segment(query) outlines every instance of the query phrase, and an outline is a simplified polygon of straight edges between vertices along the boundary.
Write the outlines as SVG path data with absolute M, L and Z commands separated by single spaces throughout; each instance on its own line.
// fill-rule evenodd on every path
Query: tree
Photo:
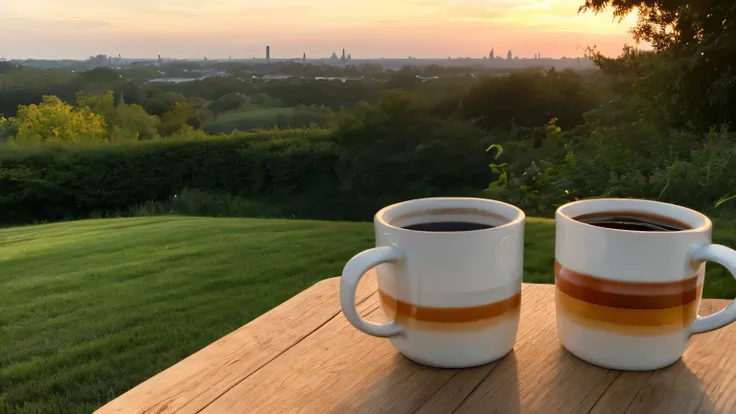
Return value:
M 412 66 L 406 66 L 391 75 L 386 84 L 386 89 L 400 89 L 406 91 L 412 91 L 423 82 L 417 77 L 421 73 L 419 68 Z
M 5 127 L 17 131 L 12 141 L 20 144 L 46 142 L 72 142 L 77 143 L 106 141 L 105 120 L 102 116 L 94 113 L 88 108 L 77 108 L 62 102 L 57 96 L 44 96 L 42 101 L 39 105 L 33 104 L 26 106 L 20 106 L 17 115 L 4 123 L 11 123 Z
M 149 140 L 158 136 L 157 129 L 160 123 L 160 119 L 156 116 L 150 115 L 139 105 L 120 104 L 116 110 L 115 115 L 115 129 L 112 135 L 119 140 L 131 139 L 140 140 Z
M 218 114 L 232 110 L 237 109 L 249 102 L 248 96 L 238 93 L 232 93 L 223 96 L 209 104 L 209 108 L 216 114 Z
M 90 109 L 94 113 L 101 115 L 110 123 L 114 123 L 115 113 L 114 94 L 111 90 L 101 95 L 92 95 L 82 91 L 78 92 L 76 96 L 77 107 Z
M 201 126 L 196 109 L 184 102 L 176 102 L 173 108 L 162 116 L 160 124 L 158 128 L 159 132 L 162 136 L 169 136 L 181 130 L 184 126 L 188 125 L 195 129 L 199 129 Z
M 82 91 L 77 94 L 77 105 L 81 108 L 86 108 L 95 114 L 102 115 L 105 120 L 105 125 L 107 134 L 111 141 L 136 140 L 148 140 L 157 136 L 156 129 L 160 122 L 158 117 L 149 115 L 140 105 L 129 105 L 122 103 L 115 108 L 113 91 L 108 91 L 102 95 L 91 95 Z
M 644 75 L 633 79 L 632 83 L 644 83 L 646 87 L 637 91 L 668 110 L 670 120 L 683 126 L 694 126 L 700 129 L 706 129 L 711 125 L 721 123 L 733 123 L 736 119 L 736 68 L 732 65 L 736 60 L 736 0 L 705 0 L 693 2 L 684 2 L 680 0 L 586 0 L 580 11 L 600 12 L 612 7 L 615 16 L 622 18 L 638 10 L 638 21 L 631 31 L 637 41 L 650 42 L 660 58 L 658 64 Z M 652 91 L 652 79 L 667 80 Z M 630 59 L 631 54 L 625 52 L 621 59 Z M 594 53 L 594 57 L 599 61 L 603 60 L 599 53 Z
M 499 128 L 506 129 L 516 126 L 533 127 L 543 125 L 553 118 L 559 118 L 558 124 L 564 128 L 570 128 L 584 123 L 583 113 L 596 107 L 596 99 L 577 73 L 567 70 L 561 72 L 552 68 L 546 71 L 521 71 L 512 73 L 505 77 L 482 77 L 464 96 L 460 97 L 460 113 L 463 118 L 477 121 L 478 125 L 487 129 Z

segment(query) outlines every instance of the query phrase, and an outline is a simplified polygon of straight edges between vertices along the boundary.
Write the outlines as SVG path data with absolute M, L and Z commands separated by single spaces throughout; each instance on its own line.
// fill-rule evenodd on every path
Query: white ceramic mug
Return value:
M 345 266 L 341 277 L 340 298 L 343 312 L 348 321 L 358 329 L 370 335 L 388 338 L 399 352 L 415 362 L 436 367 L 457 368 L 481 365 L 501 358 L 512 350 L 518 329 L 523 262 L 524 213 L 514 206 L 496 201 L 472 198 L 427 198 L 408 201 L 385 207 L 376 214 L 374 220 L 377 247 L 365 251 L 353 257 Z M 355 294 L 360 277 L 376 266 L 380 303 L 384 312 L 392 321 L 384 325 L 363 320 L 356 311 Z M 495 227 L 478 230 L 450 232 L 436 232 L 410 230 L 403 227 L 424 223 L 459 222 L 486 224 Z
M 697 314 L 701 299 L 706 260 L 719 263 L 736 275 L 736 252 L 724 246 L 711 244 L 712 223 L 705 215 L 685 207 L 653 201 L 624 199 L 592 199 L 570 203 L 559 208 L 556 213 L 556 251 L 555 271 L 557 332 L 562 345 L 574 355 L 590 363 L 612 369 L 637 371 L 658 369 L 674 363 L 681 357 L 691 336 L 723 327 L 736 320 L 736 306 L 732 303 L 720 312 L 700 319 Z M 578 216 L 598 214 L 607 212 L 628 213 L 662 218 L 683 224 L 684 231 L 634 231 L 601 227 L 575 220 Z

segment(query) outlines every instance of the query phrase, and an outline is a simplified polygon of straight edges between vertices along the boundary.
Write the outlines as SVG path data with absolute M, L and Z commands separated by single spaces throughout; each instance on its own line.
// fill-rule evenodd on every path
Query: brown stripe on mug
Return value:
M 698 274 L 680 281 L 657 283 L 626 282 L 600 278 L 577 272 L 564 267 L 555 259 L 555 284 L 557 288 L 569 296 L 590 303 L 617 308 L 632 309 L 665 309 L 684 305 L 692 302 L 700 297 L 700 279 Z
M 520 292 L 506 299 L 485 305 L 469 307 L 459 307 L 447 308 L 422 306 L 408 303 L 397 299 L 379 289 L 378 291 L 380 304 L 386 316 L 394 320 L 405 327 L 420 330 L 462 331 L 483 329 L 496 324 L 509 317 L 518 317 L 520 311 L 521 297 Z
M 697 275 L 680 281 L 659 283 L 620 282 L 595 277 L 566 269 L 557 260 L 555 264 L 556 306 L 558 318 L 567 318 L 587 328 L 628 335 L 659 335 L 681 331 L 690 326 L 697 316 L 697 312 L 702 292 L 701 276 Z
M 634 309 L 616 308 L 588 303 L 567 295 L 557 287 L 555 299 L 557 318 L 565 318 L 588 329 L 633 336 L 653 336 L 679 332 L 689 327 L 696 320 L 700 298 L 684 305 L 665 309 Z M 698 291 L 703 289 L 700 285 Z

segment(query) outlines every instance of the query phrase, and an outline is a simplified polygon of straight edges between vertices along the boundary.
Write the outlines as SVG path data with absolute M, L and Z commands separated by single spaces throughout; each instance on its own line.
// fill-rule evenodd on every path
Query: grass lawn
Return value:
M 372 224 L 278 220 L 157 217 L 151 218 L 96 220 L 0 229 L 0 413 L 88 413 L 127 390 L 265 312 L 322 278 L 338 275 L 347 258 L 373 244 Z M 526 231 L 525 282 L 551 282 L 554 250 L 554 224 L 551 220 L 530 219 Z M 706 297 L 730 297 L 736 296 L 736 284 L 721 267 L 711 266 L 707 277 Z M 716 241 L 736 247 L 736 224 L 717 223 Z
M 204 126 L 204 130 L 216 133 L 223 132 L 230 133 L 234 128 L 243 131 L 258 128 L 273 128 L 275 124 L 283 128 L 288 125 L 296 127 L 308 126 L 310 122 L 314 122 L 318 124 L 323 124 L 325 119 L 325 114 L 319 109 L 315 107 L 270 107 L 256 108 L 250 107 L 229 111 L 221 114 L 213 121 Z

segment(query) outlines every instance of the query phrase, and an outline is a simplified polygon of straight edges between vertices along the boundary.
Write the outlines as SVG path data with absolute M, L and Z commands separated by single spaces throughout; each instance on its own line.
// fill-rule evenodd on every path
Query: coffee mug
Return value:
M 511 205 L 493 200 L 470 198 L 426 198 L 403 202 L 383 208 L 374 217 L 376 247 L 357 254 L 344 266 L 340 287 L 340 301 L 345 318 L 356 328 L 369 335 L 388 338 L 399 352 L 414 362 L 436 367 L 459 368 L 481 365 L 501 358 L 512 350 L 518 329 L 523 262 L 524 212 Z M 376 266 L 379 302 L 384 312 L 392 321 L 383 325 L 361 319 L 356 309 L 355 296 L 358 283 L 362 276 Z
M 590 363 L 610 369 L 639 371 L 656 369 L 668 366 L 680 359 L 692 335 L 721 328 L 736 320 L 736 306 L 732 303 L 722 311 L 699 319 L 697 312 L 701 301 L 706 261 L 718 262 L 736 275 L 736 252 L 724 246 L 711 244 L 712 223 L 708 217 L 691 209 L 660 202 L 626 199 L 592 199 L 570 203 L 559 208 L 556 213 L 555 292 L 557 330 L 559 340 L 570 353 Z

